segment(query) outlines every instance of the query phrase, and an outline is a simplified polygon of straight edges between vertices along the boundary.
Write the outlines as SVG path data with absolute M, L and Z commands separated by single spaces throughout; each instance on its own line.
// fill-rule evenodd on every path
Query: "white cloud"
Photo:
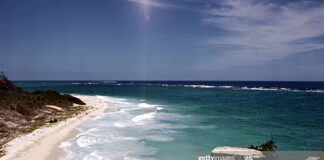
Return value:
M 127 0 L 129 1 L 143 5 L 143 13 L 148 21 L 150 18 L 149 11 L 150 7 L 165 8 L 171 8 L 184 9 L 203 14 L 203 24 L 214 27 L 214 31 L 217 32 L 224 30 L 225 34 L 214 36 L 210 36 L 205 39 L 206 43 L 214 46 L 218 50 L 215 56 L 206 61 L 198 64 L 199 65 L 204 64 L 208 66 L 220 67 L 239 66 L 263 63 L 268 61 L 286 58 L 294 54 L 324 48 L 324 43 L 313 43 L 311 39 L 318 36 L 324 36 L 324 5 L 319 3 L 305 0 L 294 1 L 284 4 L 274 3 L 269 1 L 255 0 L 174 0 L 170 1 L 156 0 Z
M 207 43 L 217 46 L 233 46 L 221 52 L 221 53 L 204 63 L 210 66 L 238 66 L 256 64 L 272 60 L 281 59 L 296 53 L 309 51 L 324 48 L 324 43 L 312 43 L 310 38 L 324 35 L 324 6 L 315 4 L 307 1 L 292 2 L 284 5 L 273 3 L 249 0 L 239 1 L 241 0 L 226 0 L 222 1 L 217 1 L 221 7 L 210 8 L 205 11 L 205 17 L 202 22 L 218 29 L 225 30 L 228 34 L 222 36 L 212 37 L 208 37 Z M 292 43 L 301 39 L 303 39 L 303 43 Z

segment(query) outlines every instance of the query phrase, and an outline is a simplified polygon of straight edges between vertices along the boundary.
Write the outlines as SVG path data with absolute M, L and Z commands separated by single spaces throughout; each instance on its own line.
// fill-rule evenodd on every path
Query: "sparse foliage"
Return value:
M 6 76 L 4 71 L 1 71 L 0 74 L 0 80 L 8 80 L 7 76 Z
M 258 146 L 254 146 L 252 145 L 248 146 L 249 149 L 253 149 L 261 151 L 276 151 L 277 147 L 277 146 L 274 139 L 273 140 L 273 135 L 271 135 L 271 140 L 267 141 L 267 142 L 262 144 Z
M 15 86 L 15 84 L 8 80 L 4 73 L 5 72 L 1 72 L 0 79 L 0 124 L 0 158 L 4 153 L 1 147 L 10 140 L 15 137 L 21 133 L 29 133 L 38 128 L 45 125 L 58 122 L 73 116 L 74 115 L 83 112 L 89 108 L 84 106 L 70 107 L 74 104 L 84 105 L 85 103 L 79 99 L 70 95 L 65 94 L 63 95 L 55 91 L 47 90 L 49 91 L 36 91 L 31 93 L 23 90 L 22 88 Z M 59 112 L 56 110 L 45 106 L 48 105 L 54 105 L 62 108 L 65 112 Z

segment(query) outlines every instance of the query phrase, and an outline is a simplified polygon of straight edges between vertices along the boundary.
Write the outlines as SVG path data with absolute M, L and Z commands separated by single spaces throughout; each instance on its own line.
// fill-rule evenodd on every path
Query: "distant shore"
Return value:
M 2 157 L 0 159 L 7 160 L 19 159 L 20 160 L 27 160 L 34 159 L 32 160 L 45 159 L 57 159 L 65 153 L 56 146 L 68 136 L 75 132 L 76 132 L 75 127 L 80 124 L 94 116 L 95 116 L 101 113 L 107 108 L 107 104 L 103 101 L 91 96 L 79 96 L 74 96 L 85 102 L 87 106 L 91 106 L 92 108 L 74 117 L 50 126 L 38 129 L 28 134 L 20 136 L 7 143 L 5 146 L 6 154 Z M 55 153 L 57 154 L 50 154 Z

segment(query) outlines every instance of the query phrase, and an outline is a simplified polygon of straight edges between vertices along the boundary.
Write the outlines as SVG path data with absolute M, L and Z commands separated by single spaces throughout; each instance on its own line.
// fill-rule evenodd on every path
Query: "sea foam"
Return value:
M 151 119 L 155 117 L 156 111 L 153 112 L 140 115 L 137 116 L 132 119 L 133 122 L 137 123 L 146 119 Z
M 101 142 L 101 140 L 97 138 L 92 137 L 87 135 L 82 135 L 84 136 L 80 136 L 76 141 L 78 146 L 83 148 L 84 147 L 88 147 L 86 146 L 97 144 Z
M 172 137 L 160 135 L 156 135 L 154 136 L 149 136 L 144 139 L 146 139 L 150 141 L 161 142 L 169 142 L 174 141 L 174 138 Z
M 216 86 L 204 85 L 184 85 L 184 87 L 198 88 L 218 88 Z
M 218 86 L 219 88 L 223 88 L 228 89 L 235 88 L 232 86 Z
M 276 91 L 279 89 L 275 87 L 271 88 L 256 87 L 252 87 L 250 88 L 245 86 L 240 88 L 243 90 L 251 90 L 266 91 Z
M 142 108 L 154 108 L 158 106 L 159 105 L 153 105 L 146 103 L 140 103 L 138 106 Z

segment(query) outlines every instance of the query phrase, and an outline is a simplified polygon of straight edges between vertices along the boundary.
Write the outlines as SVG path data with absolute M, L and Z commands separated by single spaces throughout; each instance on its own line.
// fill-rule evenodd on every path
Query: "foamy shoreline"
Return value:
M 74 96 L 84 101 L 88 106 L 94 107 L 74 117 L 61 122 L 55 124 L 49 127 L 44 127 L 36 130 L 28 134 L 20 136 L 7 143 L 5 146 L 6 154 L 2 157 L 0 159 L 7 160 L 15 159 L 24 160 L 39 160 L 48 158 L 48 157 L 55 148 L 58 143 L 64 140 L 64 138 L 71 134 L 75 127 L 80 124 L 94 116 L 95 116 L 101 113 L 107 108 L 107 104 L 103 101 L 92 96 L 82 96 L 78 95 Z M 56 158 L 59 158 L 59 154 Z M 53 157 L 50 158 L 53 159 Z

